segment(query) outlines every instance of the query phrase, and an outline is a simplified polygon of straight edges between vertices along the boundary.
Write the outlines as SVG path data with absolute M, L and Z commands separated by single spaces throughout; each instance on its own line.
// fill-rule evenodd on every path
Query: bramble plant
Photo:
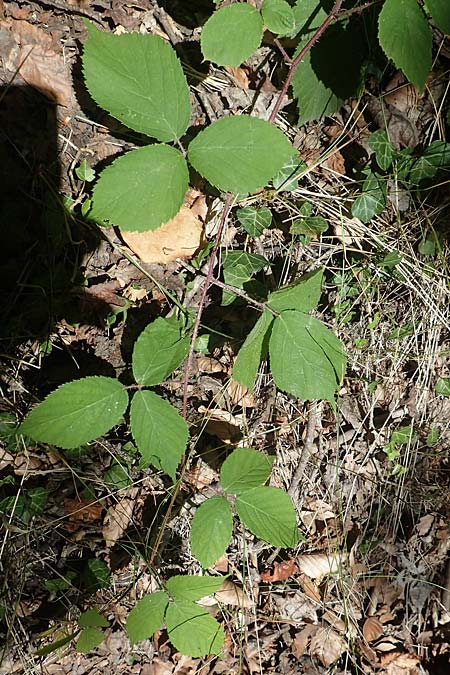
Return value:
M 129 128 L 157 141 L 124 154 L 101 172 L 85 212 L 98 224 L 113 224 L 123 231 L 153 231 L 175 216 L 184 202 L 189 180 L 188 163 L 215 188 L 230 195 L 254 192 L 271 183 L 274 190 L 294 190 L 305 167 L 287 137 L 272 124 L 284 94 L 291 83 L 300 108 L 300 123 L 336 111 L 344 100 L 362 86 L 370 39 L 377 25 L 380 46 L 413 83 L 423 90 L 431 65 L 431 32 L 423 9 L 416 0 L 386 0 L 366 10 L 371 21 L 361 30 L 362 9 L 341 10 L 342 1 L 299 0 L 292 6 L 283 0 L 263 0 L 261 13 L 248 3 L 234 3 L 215 11 L 202 28 L 201 47 L 204 58 L 220 65 L 238 66 L 261 45 L 264 26 L 278 37 L 296 37 L 297 45 L 279 101 L 271 114 L 270 122 L 244 114 L 222 118 L 198 132 L 192 140 L 190 91 L 175 51 L 160 36 L 136 34 L 115 35 L 103 33 L 87 22 L 88 38 L 82 59 L 86 86 L 96 103 Z M 91 442 L 123 422 L 129 406 L 129 426 L 141 458 L 141 467 L 155 466 L 176 482 L 189 439 L 188 423 L 168 401 L 150 389 L 164 382 L 183 362 L 197 336 L 195 328 L 175 316 L 157 319 L 144 329 L 134 345 L 131 367 L 136 385 L 125 386 L 113 378 L 92 376 L 63 384 L 28 414 L 19 431 L 37 441 L 69 449 Z M 345 374 L 346 358 L 342 343 L 324 323 L 310 314 L 319 304 L 324 273 L 320 268 L 286 287 L 268 293 L 264 288 L 260 316 L 237 354 L 232 377 L 252 391 L 261 362 L 267 357 L 276 387 L 303 400 L 325 399 L 335 406 L 335 394 Z M 280 489 L 265 486 L 271 471 L 271 459 L 251 448 L 236 448 L 222 464 L 218 493 L 200 505 L 193 518 L 190 538 L 192 553 L 206 570 L 224 553 L 232 537 L 234 511 L 247 530 L 272 545 L 292 548 L 299 540 L 295 510 L 290 497 Z M 223 628 L 196 601 L 219 590 L 223 577 L 176 576 L 168 580 L 164 589 L 144 596 L 128 615 L 127 630 L 132 643 L 148 638 L 165 623 L 171 642 L 179 651 L 194 656 L 220 653 L 224 638 Z M 229 287 L 248 290 L 251 277 L 270 263 L 262 256 L 242 251 L 230 251 L 224 256 L 223 269 L 226 285 L 221 304 L 231 304 L 235 299 Z M 360 202 L 354 202 L 355 214 L 365 220 L 378 211 L 385 196 L 379 174 L 368 174 Z M 237 217 L 250 237 L 258 237 L 271 221 L 271 209 L 248 207 L 237 211 Z M 293 235 L 314 236 L 324 231 L 328 224 L 305 203 L 291 229 Z M 83 618 L 80 651 L 99 644 L 104 619 L 98 614 Z M 393 161 L 402 161 L 381 133 L 371 138 L 379 169 L 388 171 Z M 427 7 L 437 27 L 450 33 L 450 10 L 447 0 L 427 0 Z M 436 147 L 424 158 L 413 158 L 407 170 L 407 178 L 426 162 L 432 176 L 443 160 L 434 160 Z

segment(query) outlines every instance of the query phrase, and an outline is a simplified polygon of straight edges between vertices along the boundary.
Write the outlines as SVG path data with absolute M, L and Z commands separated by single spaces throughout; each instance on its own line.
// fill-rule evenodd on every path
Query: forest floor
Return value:
M 347 374 L 339 392 L 336 412 L 328 402 L 305 403 L 278 391 L 264 363 L 253 392 L 242 391 L 230 377 L 237 346 L 250 330 L 253 314 L 243 302 L 222 306 L 220 289 L 211 286 L 202 323 L 203 347 L 195 353 L 188 389 L 188 414 L 193 448 L 177 506 L 164 534 L 163 545 L 151 569 L 148 562 L 170 492 L 167 479 L 154 469 L 139 470 L 130 433 L 123 426 L 78 452 L 65 453 L 49 446 L 26 443 L 14 430 L 31 406 L 64 382 L 91 374 L 127 378 L 134 340 L 149 322 L 172 311 L 169 293 L 195 314 L 205 276 L 207 255 L 186 256 L 181 233 L 151 253 L 146 239 L 124 241 L 116 229 L 97 229 L 82 220 L 79 209 L 91 189 L 79 166 L 99 171 L 135 143 L 134 135 L 92 103 L 82 80 L 80 56 L 87 37 L 85 18 L 104 31 L 156 33 L 175 46 L 191 83 L 195 125 L 249 109 L 264 117 L 279 92 L 279 53 L 269 39 L 242 68 L 214 68 L 202 61 L 198 46 L 199 28 L 214 9 L 212 1 L 82 0 L 0 3 L 2 212 L 2 287 L 0 455 L 0 597 L 1 673 L 158 675 L 228 673 L 431 675 L 450 672 L 450 399 L 440 384 L 450 375 L 449 181 L 444 179 L 425 194 L 413 194 L 389 178 L 387 208 L 366 224 L 351 216 L 348 205 L 354 198 L 353 169 L 371 154 L 368 139 L 377 126 L 376 102 L 390 94 L 384 125 L 396 146 L 417 148 L 450 134 L 446 121 L 450 42 L 443 42 L 433 70 L 434 85 L 419 95 L 412 86 L 392 87 L 351 100 L 335 116 L 296 127 L 295 106 L 288 100 L 278 119 L 309 168 L 296 190 L 271 195 L 272 224 L 256 238 L 247 237 L 233 209 L 221 243 L 222 250 L 243 249 L 265 256 L 271 264 L 258 274 L 259 283 L 283 285 L 321 266 L 326 274 L 318 315 L 342 339 L 348 354 Z M 212 573 L 228 574 L 228 584 L 219 601 L 210 598 L 210 609 L 225 627 L 226 639 L 221 657 L 191 658 L 175 651 L 164 630 L 131 647 L 125 629 L 127 615 L 139 598 L 175 573 L 199 573 L 201 569 L 189 550 L 189 524 L 196 507 L 217 482 L 219 465 L 234 446 L 254 447 L 274 457 L 271 485 L 286 489 L 294 499 L 302 540 L 294 550 L 275 550 L 239 528 Z M 88 654 L 77 652 L 75 640 L 44 650 L 76 629 L 79 613 L 96 606 L 108 620 L 104 642 Z M 189 195 L 192 218 L 201 223 L 203 252 L 214 236 L 224 200 L 199 186 Z M 328 223 L 325 232 L 304 238 L 290 234 L 293 205 L 305 202 Z M 181 410 L 183 365 L 159 389 Z M 52 195 L 64 193 L 69 217 L 60 220 Z M 248 203 L 268 204 L 263 192 Z

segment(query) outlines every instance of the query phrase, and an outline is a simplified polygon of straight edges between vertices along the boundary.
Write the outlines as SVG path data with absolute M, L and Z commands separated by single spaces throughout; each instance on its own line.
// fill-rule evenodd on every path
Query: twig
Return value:
M 286 95 L 296 69 L 299 64 L 328 27 L 337 17 L 341 7 L 343 0 L 336 0 L 330 13 L 294 59 L 291 61 L 286 79 L 273 109 L 269 118 L 269 122 L 273 123 L 274 122 L 282 104 L 283 99 Z
M 74 5 L 70 5 L 66 2 L 62 0 L 35 0 L 37 4 L 59 10 L 67 14 L 73 14 L 86 17 L 90 19 L 98 24 L 104 28 L 104 24 L 98 16 L 98 12 L 95 12 L 91 10 Z
M 308 417 L 306 436 L 300 458 L 292 479 L 288 492 L 296 505 L 297 501 L 300 483 L 303 477 L 307 464 L 316 448 L 314 441 L 315 432 L 319 422 L 322 406 L 322 402 L 316 402 L 314 401 L 310 403 Z

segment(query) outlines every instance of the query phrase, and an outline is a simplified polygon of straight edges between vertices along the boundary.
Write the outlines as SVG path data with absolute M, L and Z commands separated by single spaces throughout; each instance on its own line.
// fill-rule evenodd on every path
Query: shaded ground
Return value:
M 98 109 L 86 93 L 80 73 L 80 49 L 86 35 L 83 16 L 107 30 L 153 31 L 175 44 L 193 85 L 194 124 L 199 125 L 225 113 L 245 111 L 254 97 L 260 64 L 264 62 L 264 82 L 254 110 L 265 117 L 280 84 L 278 52 L 266 42 L 244 70 L 208 69 L 198 54 L 198 28 L 213 9 L 213 3 L 151 2 L 74 2 L 13 2 L 1 4 L 0 42 L 2 59 L 1 158 L 4 236 L 1 253 L 3 322 L 1 327 L 2 393 L 0 484 L 3 514 L 1 556 L 2 658 L 0 673 L 282 673 L 385 673 L 389 675 L 448 673 L 450 621 L 449 446 L 450 399 L 434 392 L 437 379 L 449 376 L 448 181 L 417 197 L 390 183 L 388 208 L 367 225 L 351 218 L 348 207 L 355 195 L 355 167 L 367 161 L 369 132 L 385 125 L 398 144 L 414 147 L 448 135 L 446 93 L 450 48 L 443 40 L 433 78 L 423 97 L 397 88 L 386 117 L 374 92 L 347 103 L 341 114 L 297 129 L 293 106 L 286 106 L 279 120 L 311 169 L 296 191 L 269 197 L 275 221 L 258 239 L 249 240 L 233 213 L 222 247 L 244 248 L 266 256 L 273 265 L 260 274 L 260 283 L 282 285 L 321 265 L 327 272 L 320 317 L 337 332 L 348 348 L 349 364 L 336 415 L 328 404 L 304 404 L 276 391 L 267 369 L 262 368 L 254 396 L 237 391 L 229 376 L 237 346 L 249 329 L 249 310 L 243 305 L 221 308 L 219 290 L 211 289 L 202 331 L 217 336 L 206 355 L 198 352 L 188 391 L 193 450 L 187 478 L 153 571 L 147 564 L 169 495 L 169 483 L 154 471 L 139 472 L 130 437 L 124 427 L 75 454 L 35 445 L 14 435 L 14 422 L 59 384 L 91 373 L 129 378 L 132 343 L 150 320 L 171 311 L 166 290 L 195 311 L 205 268 L 178 262 L 143 264 L 112 229 L 97 231 L 83 221 L 80 208 L 91 188 L 76 172 L 83 160 L 97 172 L 136 141 L 120 124 Z M 288 489 L 295 502 L 304 539 L 296 551 L 275 551 L 237 530 L 226 556 L 214 567 L 240 589 L 211 609 L 227 628 L 223 659 L 193 659 L 174 652 L 164 631 L 131 648 L 123 627 L 136 599 L 174 573 L 201 571 L 188 548 L 189 523 L 195 508 L 213 487 L 222 458 L 239 442 L 275 456 L 272 484 Z M 76 629 L 79 612 L 97 606 L 110 621 L 103 644 L 88 655 L 77 654 L 73 641 L 39 657 L 35 651 Z M 289 226 L 303 200 L 329 223 L 325 233 L 303 242 L 290 234 Z M 207 239 L 212 239 L 223 202 L 209 193 L 201 194 Z M 165 396 L 179 407 L 182 371 L 163 385 Z M 68 197 L 64 209 L 55 197 L 59 191 Z M 248 202 L 266 204 L 264 193 Z

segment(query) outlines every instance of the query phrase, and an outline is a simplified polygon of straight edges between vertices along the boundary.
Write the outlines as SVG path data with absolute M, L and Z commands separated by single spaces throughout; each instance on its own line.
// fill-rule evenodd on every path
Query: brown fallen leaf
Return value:
M 381 623 L 378 618 L 374 617 L 368 617 L 365 622 L 363 626 L 363 634 L 365 639 L 369 642 L 375 641 L 384 633 L 384 629 Z
M 283 581 L 289 578 L 293 574 L 297 571 L 296 562 L 294 558 L 280 563 L 274 562 L 273 568 L 273 572 L 266 571 L 261 574 L 261 580 L 264 582 L 268 582 L 273 583 L 279 581 Z
M 312 637 L 320 628 L 318 625 L 311 624 L 307 624 L 303 629 L 296 634 L 293 640 L 291 647 L 292 652 L 295 657 L 299 660 L 307 651 L 309 642 Z
M 231 402 L 235 405 L 239 405 L 243 408 L 248 407 L 255 407 L 255 401 L 253 396 L 251 392 L 244 386 L 239 383 L 235 380 L 231 379 L 228 385 L 227 390 L 230 397 Z
M 81 497 L 76 497 L 72 499 L 68 498 L 64 499 L 64 506 L 65 512 L 69 517 L 65 523 L 65 527 L 68 532 L 75 532 L 80 529 L 83 525 L 95 522 L 95 521 L 100 519 L 103 508 L 102 504 L 86 500 Z
M 225 579 L 220 588 L 213 596 L 220 602 L 226 605 L 234 606 L 244 608 L 250 608 L 253 604 L 251 600 L 242 588 L 236 585 L 228 579 Z
M 311 639 L 310 654 L 317 657 L 325 667 L 331 666 L 347 649 L 345 642 L 340 635 L 330 628 L 320 628 Z
M 319 578 L 331 573 L 337 572 L 343 559 L 341 555 L 335 554 L 318 553 L 316 554 L 307 554 L 301 555 L 296 558 L 296 564 L 300 571 L 312 579 Z
M 125 531 L 130 523 L 132 517 L 137 489 L 132 489 L 126 497 L 121 498 L 117 503 L 109 507 L 103 522 L 102 533 L 105 542 L 108 547 L 112 547 Z

